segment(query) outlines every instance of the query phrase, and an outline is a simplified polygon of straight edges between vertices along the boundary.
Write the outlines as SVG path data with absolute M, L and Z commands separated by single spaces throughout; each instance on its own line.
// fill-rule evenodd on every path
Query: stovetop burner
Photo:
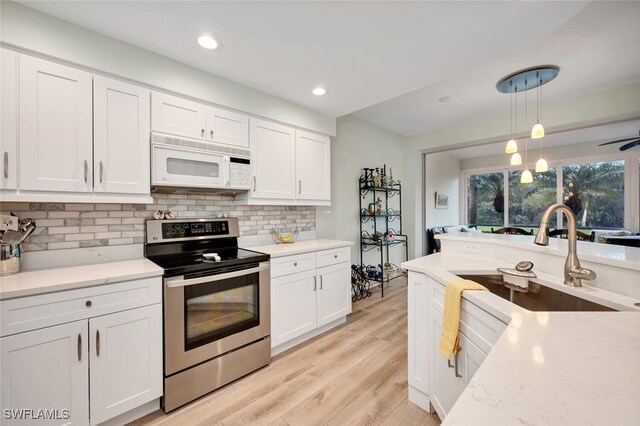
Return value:
M 255 263 L 268 260 L 270 255 L 240 248 L 237 247 L 238 227 L 236 218 L 225 218 L 223 219 L 197 219 L 151 220 L 147 221 L 147 244 L 145 244 L 145 256 L 165 270 L 165 276 L 173 276 L 218 269 L 249 263 Z M 219 235 L 203 235 L 199 232 L 188 235 L 165 232 L 169 229 L 202 229 L 206 225 L 205 229 L 222 230 Z

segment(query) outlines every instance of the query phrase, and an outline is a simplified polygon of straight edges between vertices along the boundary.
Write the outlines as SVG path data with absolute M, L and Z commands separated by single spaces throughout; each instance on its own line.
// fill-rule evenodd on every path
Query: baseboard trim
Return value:
M 409 388 L 409 393 L 408 397 L 409 401 L 416 405 L 425 411 L 429 413 L 434 413 L 429 399 L 429 395 L 410 385 Z
M 100 426 L 119 426 L 127 424 L 131 422 L 147 415 L 155 411 L 160 410 L 160 399 L 158 398 L 149 402 L 117 416 L 106 421 L 100 424 Z
M 346 322 L 346 316 L 341 318 L 340 318 L 313 330 L 274 347 L 272 347 L 271 352 L 272 357 L 276 355 L 294 347 L 308 340 L 334 328 Z

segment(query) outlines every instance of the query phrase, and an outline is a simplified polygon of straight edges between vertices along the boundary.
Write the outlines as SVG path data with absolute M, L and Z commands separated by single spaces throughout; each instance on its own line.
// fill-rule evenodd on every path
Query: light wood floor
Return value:
M 385 289 L 385 297 L 381 299 L 378 288 L 371 297 L 353 304 L 353 312 L 348 318 L 347 323 L 275 357 L 270 365 L 167 415 L 159 411 L 151 414 L 131 424 L 136 426 L 149 425 L 234 425 L 238 424 L 291 426 L 328 425 L 439 425 L 440 421 L 435 414 L 428 414 L 408 401 L 407 376 L 407 290 L 406 281 L 398 279 Z

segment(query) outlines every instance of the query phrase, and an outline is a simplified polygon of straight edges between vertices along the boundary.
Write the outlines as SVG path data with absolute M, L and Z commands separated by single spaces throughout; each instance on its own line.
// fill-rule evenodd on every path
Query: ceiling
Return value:
M 545 135 L 542 139 L 528 140 L 528 151 L 535 153 L 540 147 L 540 143 L 543 143 L 543 148 L 555 147 L 586 143 L 591 144 L 596 148 L 598 144 L 610 141 L 638 136 L 640 129 L 640 120 L 633 120 L 623 122 L 604 125 Z M 482 157 L 494 157 L 497 155 L 504 155 L 505 161 L 508 161 L 509 155 L 504 152 L 506 141 L 501 142 L 481 145 L 453 150 L 447 152 L 451 157 L 459 159 L 466 159 Z M 614 150 L 623 145 L 623 143 L 614 145 L 610 148 L 598 148 L 606 151 Z M 518 140 L 521 153 L 524 149 L 523 140 Z
M 562 68 L 560 76 L 545 88 L 546 99 L 617 85 L 640 78 L 640 25 L 640 3 L 634 2 L 408 2 L 275 2 L 147 1 L 18 1 L 25 5 L 62 19 L 304 106 L 333 117 L 355 112 L 361 118 L 403 135 L 415 134 L 487 113 L 508 109 L 507 98 L 495 91 L 495 83 L 502 76 L 518 69 L 541 63 L 554 63 Z M 215 36 L 222 44 L 222 49 L 208 52 L 197 45 L 196 40 L 203 32 Z M 310 92 L 317 86 L 325 86 L 330 92 L 320 98 Z M 437 102 L 441 96 L 453 97 L 450 103 Z

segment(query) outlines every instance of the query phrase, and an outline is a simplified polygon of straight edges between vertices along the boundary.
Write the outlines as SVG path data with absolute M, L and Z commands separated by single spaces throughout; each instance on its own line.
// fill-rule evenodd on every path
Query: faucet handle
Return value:
M 589 269 L 580 267 L 572 267 L 570 271 L 569 272 L 569 276 L 575 279 L 586 280 L 590 281 L 595 279 L 597 274 L 593 271 Z

